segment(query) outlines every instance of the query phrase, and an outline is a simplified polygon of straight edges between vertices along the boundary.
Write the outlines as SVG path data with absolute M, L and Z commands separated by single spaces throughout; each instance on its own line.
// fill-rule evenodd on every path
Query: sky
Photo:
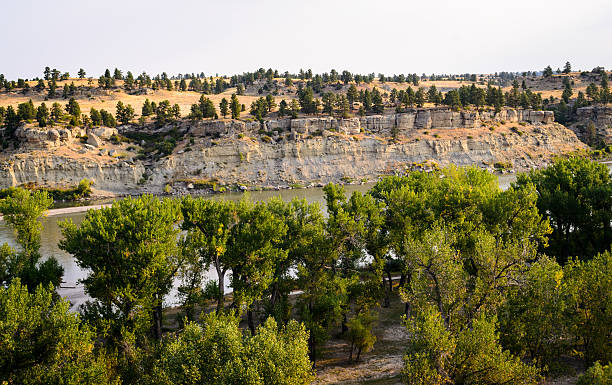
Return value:
M 0 34 L 3 46 L 0 57 L 0 71 L 10 79 L 40 77 L 45 66 L 76 74 L 79 68 L 84 68 L 89 76 L 99 77 L 105 68 L 130 70 L 136 75 L 144 71 L 150 74 L 165 72 L 169 74 L 203 72 L 207 75 L 244 73 L 263 67 L 296 73 L 302 68 L 320 72 L 348 70 L 357 73 L 383 73 L 387 75 L 405 73 L 490 73 L 502 71 L 540 70 L 549 64 L 555 69 L 570 60 L 574 69 L 589 70 L 596 66 L 612 67 L 612 0 L 567 1 L 563 0 L 375 0 L 219 0 L 2 0 L 0 11 Z

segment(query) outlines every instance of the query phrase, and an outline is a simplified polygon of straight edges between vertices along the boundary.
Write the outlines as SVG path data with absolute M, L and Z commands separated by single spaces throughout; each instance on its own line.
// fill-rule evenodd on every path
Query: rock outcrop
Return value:
M 206 134 L 223 134 L 256 131 L 261 129 L 268 132 L 279 131 L 290 131 L 300 134 L 306 134 L 321 130 L 336 130 L 346 134 L 356 134 L 363 130 L 375 133 L 384 133 L 393 130 L 402 131 L 416 129 L 443 129 L 476 128 L 488 122 L 524 122 L 532 124 L 549 124 L 554 122 L 554 114 L 550 111 L 521 110 L 506 108 L 497 113 L 491 110 L 477 111 L 453 111 L 447 108 L 430 108 L 426 109 L 415 109 L 402 113 L 349 118 L 345 119 L 332 117 L 326 117 L 287 119 L 273 119 L 262 122 L 228 121 L 203 121 L 188 123 L 190 132 L 197 137 Z
M 588 142 L 592 142 L 594 140 L 602 140 L 607 144 L 612 143 L 612 107 L 598 106 L 590 106 L 577 109 L 577 122 L 571 126 L 578 136 Z
M 499 133 L 481 129 L 476 139 L 469 136 L 395 142 L 367 135 L 357 139 L 340 134 L 313 137 L 297 140 L 283 140 L 277 143 L 266 143 L 262 141 L 222 139 L 214 146 L 194 147 L 192 151 L 172 155 L 159 162 L 152 171 L 150 181 L 151 185 L 159 186 L 163 183 L 188 179 L 209 179 L 229 183 L 263 186 L 335 182 L 348 179 L 356 180 L 367 179 L 371 180 L 382 174 L 402 172 L 413 163 L 434 162 L 442 166 L 450 164 L 492 167 L 495 162 L 510 162 L 520 171 L 544 165 L 555 155 L 586 147 L 569 129 L 557 124 L 523 127 L 520 133 Z
M 294 119 L 275 119 L 262 122 L 244 121 L 182 121 L 158 130 L 163 134 L 176 129 L 185 136 L 172 154 L 155 161 L 151 157 L 133 161 L 136 154 L 121 144 L 112 145 L 104 140 L 116 134 L 114 130 L 88 130 L 88 144 L 81 144 L 77 137 L 86 134 L 79 129 L 44 129 L 21 127 L 18 133 L 23 145 L 17 152 L 0 156 L 0 188 L 30 183 L 53 187 L 74 185 L 84 178 L 94 180 L 96 189 L 119 194 L 150 192 L 161 193 L 165 185 L 190 180 L 216 180 L 223 184 L 240 184 L 254 186 L 285 186 L 295 183 L 305 184 L 347 180 L 375 179 L 382 174 L 402 172 L 413 163 L 434 162 L 442 166 L 450 164 L 490 167 L 496 162 L 513 163 L 516 169 L 523 170 L 544 165 L 552 156 L 586 147 L 571 130 L 553 122 L 553 112 L 505 109 L 496 114 L 492 111 L 455 111 L 439 109 L 416 109 L 402 113 L 349 118 L 318 117 Z

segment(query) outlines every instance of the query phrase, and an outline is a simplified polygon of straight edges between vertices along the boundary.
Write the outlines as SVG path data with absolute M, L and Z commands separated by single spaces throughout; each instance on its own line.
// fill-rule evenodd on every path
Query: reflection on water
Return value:
M 78 281 L 86 277 L 87 273 L 79 267 L 71 256 L 58 248 L 58 243 L 62 237 L 59 223 L 65 220 L 71 220 L 78 224 L 82 221 L 86 214 L 85 212 L 46 216 L 42 221 L 43 227 L 41 242 L 41 256 L 55 256 L 64 268 L 63 282 L 59 291 L 61 295 L 65 296 L 77 305 L 85 301 L 86 297 Z M 295 198 L 304 199 L 311 203 L 318 202 L 324 212 L 325 206 L 324 194 L 321 188 L 307 188 L 290 190 L 249 192 L 250 198 L 254 201 L 266 201 L 273 197 L 280 196 L 284 201 L 289 201 Z M 16 246 L 14 233 L 7 227 L 5 222 L 0 221 L 0 244 L 7 242 L 12 246 Z M 356 190 L 365 194 L 374 184 L 372 183 L 361 185 L 345 185 L 347 196 Z M 243 197 L 245 193 L 226 193 L 211 196 L 210 199 L 217 200 L 223 199 L 237 201 Z M 506 189 L 515 178 L 514 175 L 501 175 L 499 179 L 500 187 Z M 167 305 L 176 304 L 176 292 L 170 294 Z M 211 269 L 207 275 L 211 278 L 216 278 L 215 274 Z M 225 285 L 229 283 L 228 278 Z

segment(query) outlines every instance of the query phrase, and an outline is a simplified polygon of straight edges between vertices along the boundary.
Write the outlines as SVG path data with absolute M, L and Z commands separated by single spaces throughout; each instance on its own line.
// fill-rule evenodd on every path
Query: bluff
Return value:
M 270 119 L 262 122 L 230 120 L 206 121 L 180 121 L 159 129 L 149 128 L 148 133 L 164 136 L 168 132 L 178 132 L 180 139 L 171 154 L 157 159 L 141 152 L 137 143 L 124 143 L 109 139 L 116 131 L 97 128 L 81 131 L 77 129 L 40 129 L 30 126 L 19 128 L 22 145 L 17 151 L 0 154 L 0 188 L 30 183 L 53 187 L 74 185 L 83 178 L 93 179 L 97 190 L 120 194 L 164 191 L 168 185 L 178 189 L 213 181 L 221 185 L 237 185 L 269 187 L 285 187 L 295 183 L 305 185 L 344 181 L 374 180 L 381 175 L 402 172 L 416 164 L 426 163 L 472 165 L 492 169 L 496 164 L 521 170 L 545 165 L 553 156 L 586 147 L 571 130 L 555 123 L 552 112 L 506 109 L 496 113 L 492 111 L 455 111 L 441 109 L 416 109 L 401 113 L 348 118 L 320 117 L 289 119 Z M 142 129 L 126 126 L 119 128 L 119 134 Z
M 588 107 L 578 108 L 576 112 L 577 116 L 577 122 L 569 127 L 574 130 L 579 137 L 590 142 L 596 139 L 602 140 L 607 144 L 612 143 L 612 107 L 602 106 L 590 106 Z

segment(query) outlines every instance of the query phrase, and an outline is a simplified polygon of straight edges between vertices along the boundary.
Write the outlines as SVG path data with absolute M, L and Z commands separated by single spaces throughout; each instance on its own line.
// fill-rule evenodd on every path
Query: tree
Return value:
M 107 362 L 94 351 L 95 334 L 87 325 L 83 324 L 76 313 L 69 311 L 70 304 L 65 299 L 55 299 L 53 287 L 38 286 L 29 290 L 33 292 L 28 294 L 28 288 L 17 279 L 7 287 L 0 287 L 0 358 L 0 380 L 6 383 L 33 384 L 109 384 L 116 383 L 109 372 Z
M 354 102 L 358 100 L 359 94 L 354 84 L 351 84 L 348 89 L 347 92 L 347 97 L 350 107 L 351 111 L 353 108 Z
M 376 87 L 374 87 L 371 93 L 372 99 L 372 110 L 376 113 L 382 114 L 384 111 L 384 105 L 381 93 L 380 92 Z
M 327 92 L 329 93 L 324 93 L 322 97 L 323 107 L 323 113 L 327 113 L 331 116 L 333 115 L 335 102 L 335 95 L 331 92 Z
M 246 307 L 248 324 L 251 332 L 255 333 L 255 328 L 252 309 L 253 303 L 260 299 L 273 280 L 274 265 L 287 258 L 287 251 L 279 247 L 287 231 L 287 225 L 280 220 L 271 212 L 265 204 L 259 203 L 254 204 L 243 199 L 237 206 L 236 211 L 237 222 L 231 229 L 226 251 L 231 271 L 231 286 L 233 290 L 234 300 L 237 305 Z
M 597 361 L 593 366 L 588 369 L 585 373 L 580 376 L 578 380 L 577 385 L 608 385 L 612 383 L 612 364 L 610 364 L 603 366 Z
M 236 207 L 233 203 L 225 201 L 212 201 L 207 199 L 186 197 L 182 203 L 183 222 L 181 228 L 187 232 L 182 243 L 188 261 L 181 273 L 184 283 L 182 291 L 188 305 L 196 295 L 202 283 L 203 275 L 211 265 L 214 267 L 217 277 L 215 298 L 217 302 L 217 314 L 223 310 L 224 302 L 225 275 L 231 268 L 231 262 L 226 252 L 231 229 L 235 223 L 234 219 Z
M 120 100 L 117 104 L 116 109 L 116 119 L 124 125 L 130 123 L 130 122 L 134 117 L 135 116 L 133 107 L 130 105 L 124 105 Z
M 92 125 L 97 126 L 101 125 L 103 121 L 102 122 L 102 117 L 99 111 L 96 109 L 92 107 L 90 110 L 90 117 Z
M 161 339 L 162 305 L 164 298 L 169 292 L 181 262 L 176 243 L 178 232 L 176 225 L 181 218 L 179 206 L 175 201 L 157 198 L 150 195 L 144 195 L 138 198 L 128 198 L 114 202 L 111 207 L 89 211 L 79 227 L 70 221 L 61 223 L 62 233 L 65 239 L 60 242 L 60 248 L 73 255 L 82 268 L 88 269 L 89 275 L 83 281 L 87 294 L 92 298 L 84 309 L 94 320 L 102 320 L 106 325 L 111 342 L 117 343 L 122 334 L 122 328 L 134 331 L 137 336 L 147 336 L 147 328 L 155 339 Z
M 238 318 L 230 315 L 218 315 L 210 314 L 205 316 L 203 326 L 189 322 L 184 330 L 175 338 L 169 340 L 162 351 L 161 356 L 153 366 L 153 373 L 145 379 L 147 383 L 164 385 L 201 383 L 218 385 L 225 384 L 260 384 L 264 385 L 285 384 L 307 385 L 314 379 L 310 361 L 308 360 L 306 340 L 308 334 L 302 326 L 293 321 L 279 329 L 274 319 L 269 319 L 259 327 L 256 336 L 245 335 L 238 327 Z
M 547 78 L 552 77 L 553 73 L 553 71 L 550 65 L 546 67 L 543 72 L 543 76 Z
M 37 111 L 36 118 L 39 124 L 39 127 L 45 127 L 49 118 L 49 111 L 44 102 L 38 107 Z
M 113 78 L 116 80 L 123 80 L 123 76 L 121 71 L 119 69 L 115 68 Z M 105 76 L 107 77 L 110 77 L 110 73 L 109 72 L 107 76 L 105 72 Z
M 78 103 L 74 98 L 70 98 L 69 102 L 67 104 L 65 109 L 68 114 L 77 118 L 78 119 L 80 119 L 81 113 L 80 107 Z
M 499 343 L 495 329 L 495 321 L 482 316 L 475 319 L 472 327 L 461 330 L 455 334 L 446 329 L 445 323 L 439 313 L 432 307 L 406 323 L 411 337 L 405 358 L 402 374 L 404 383 L 412 385 L 441 385 L 451 383 L 476 384 L 511 384 L 534 385 L 540 383 L 541 377 L 537 368 L 525 364 L 518 358 L 503 350 Z
M 142 107 L 141 114 L 141 116 L 146 117 L 151 115 L 154 113 L 154 109 L 151 103 L 147 97 Z
M 62 107 L 59 103 L 55 102 L 52 104 L 51 111 L 51 117 L 54 122 L 58 122 L 64 116 Z
M 78 76 L 80 79 L 84 79 L 86 75 L 86 73 L 84 69 L 80 68 L 78 72 Z
M 575 259 L 571 260 L 564 269 L 564 283 L 561 291 L 567 295 L 566 303 L 568 317 L 567 324 L 570 328 L 570 332 L 584 352 L 584 359 L 587 366 L 597 361 L 606 362 L 612 362 L 612 341 L 609 337 L 612 333 L 612 294 L 610 290 L 612 283 L 612 253 L 607 251 L 597 255 L 591 260 L 584 262 Z
M 228 113 L 228 108 L 229 104 L 226 98 L 222 98 L 222 99 L 219 105 L 220 107 L 220 111 L 221 115 L 225 118 Z
M 569 325 L 565 317 L 565 296 L 560 293 L 563 286 L 563 269 L 555 260 L 549 257 L 543 256 L 526 271 L 517 284 L 510 288 L 507 299 L 500 312 L 500 325 L 502 345 L 506 347 L 519 356 L 528 355 L 530 359 L 535 360 L 542 365 L 546 365 L 553 370 L 558 368 L 558 357 L 568 350 L 567 345 Z
M 230 107 L 232 119 L 238 119 L 240 118 L 241 106 L 236 95 L 237 94 L 232 94 L 230 103 Z
M 568 74 L 571 72 L 571 65 L 569 61 L 568 60 L 565 64 L 563 71 L 563 73 Z
M 40 263 L 40 237 L 42 226 L 39 219 L 52 204 L 54 200 L 44 191 L 33 191 L 18 188 L 11 191 L 7 197 L 0 201 L 0 212 L 4 217 L 4 221 L 15 231 L 17 240 L 21 250 L 17 252 L 4 243 L 0 252 L 2 269 L 1 274 L 5 284 L 16 278 L 20 278 L 22 283 L 27 285 L 32 292 L 40 284 L 46 285 L 50 283 L 55 287 L 60 285 L 63 274 L 63 269 L 54 257 L 47 258 L 44 262 Z
M 572 157 L 568 159 L 559 159 L 546 169 L 532 171 L 528 174 L 520 174 L 517 179 L 517 184 L 523 186 L 532 183 L 538 192 L 537 206 L 540 213 L 549 219 L 553 231 L 548 246 L 544 251 L 548 254 L 556 257 L 559 262 L 563 264 L 572 256 L 577 256 L 582 259 L 588 259 L 600 252 L 607 250 L 612 242 L 612 180 L 606 166 L 597 162 L 591 161 L 585 158 Z

